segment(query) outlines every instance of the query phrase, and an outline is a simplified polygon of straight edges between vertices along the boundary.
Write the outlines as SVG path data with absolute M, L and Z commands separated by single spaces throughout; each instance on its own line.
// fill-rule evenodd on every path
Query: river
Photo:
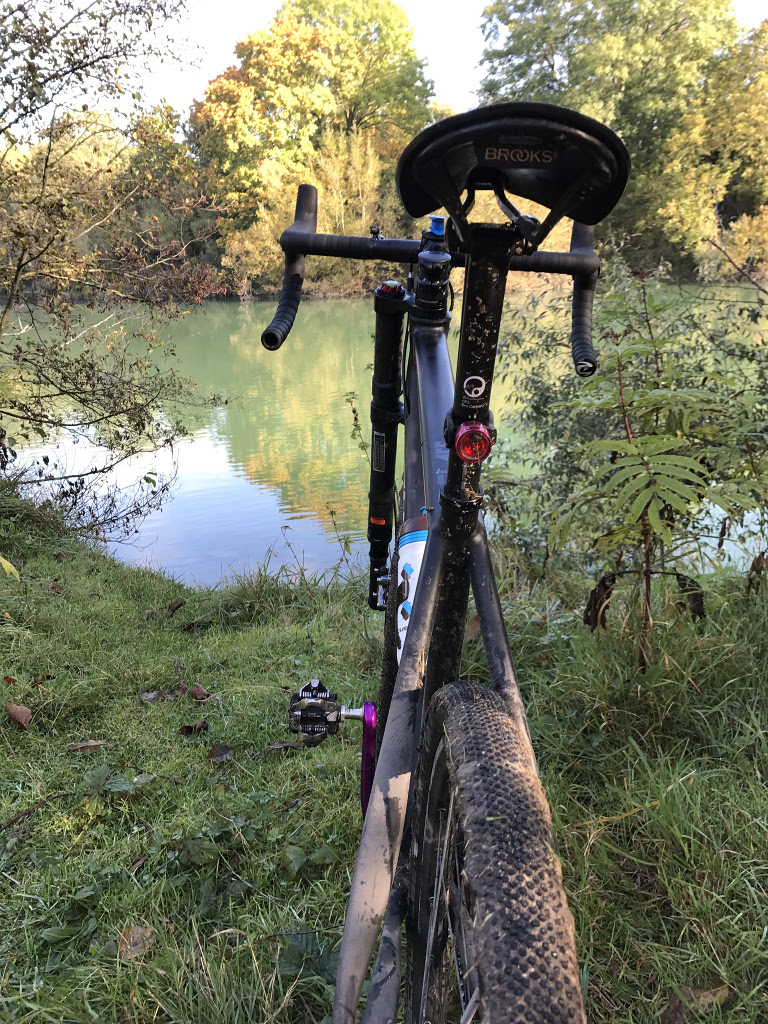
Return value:
M 130 542 L 109 541 L 110 550 L 125 562 L 157 568 L 184 582 L 210 586 L 268 562 L 273 571 L 282 565 L 303 566 L 309 573 L 364 562 L 367 549 L 365 534 L 369 472 L 367 457 L 353 431 L 353 407 L 359 410 L 363 439 L 370 440 L 369 409 L 374 320 L 371 300 L 303 302 L 292 334 L 278 352 L 267 352 L 260 344 L 260 334 L 274 313 L 274 303 L 210 303 L 171 325 L 166 338 L 178 355 L 178 372 L 197 381 L 200 397 L 220 396 L 219 402 L 197 409 L 189 423 L 190 433 L 169 452 L 142 455 L 119 468 L 124 484 L 153 472 L 161 477 L 176 473 L 172 498 L 141 522 Z M 64 443 L 46 446 L 59 463 L 82 472 L 86 453 Z M 501 435 L 510 435 L 510 427 L 498 414 L 509 402 L 497 383 L 493 405 Z

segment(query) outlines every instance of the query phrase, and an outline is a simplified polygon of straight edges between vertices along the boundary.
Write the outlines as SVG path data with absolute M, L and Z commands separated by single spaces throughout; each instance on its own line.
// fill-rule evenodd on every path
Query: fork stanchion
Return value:
M 374 302 L 376 322 L 371 412 L 372 435 L 370 455 L 370 481 L 367 537 L 369 541 L 370 573 L 368 604 L 372 609 L 381 611 L 386 607 L 387 563 L 393 528 L 397 441 L 398 428 L 403 419 L 403 412 L 400 401 L 403 324 L 407 308 L 407 292 L 398 281 L 386 281 L 376 290 Z

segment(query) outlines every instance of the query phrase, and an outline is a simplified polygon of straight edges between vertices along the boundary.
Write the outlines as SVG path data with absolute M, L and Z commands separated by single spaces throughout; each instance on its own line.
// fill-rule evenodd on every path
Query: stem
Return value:
M 17 295 L 19 282 L 22 271 L 25 265 L 25 261 L 28 250 L 26 246 L 22 251 L 17 264 L 13 280 L 9 288 L 8 297 L 6 304 L 0 317 L 0 338 L 5 332 L 9 316 Z
M 648 521 L 647 515 L 645 511 L 641 515 L 644 551 L 644 574 L 645 578 L 644 595 L 644 609 L 640 656 L 641 670 L 643 674 L 649 663 L 648 636 L 652 625 L 651 608 L 651 555 L 653 539 L 653 532 Z
M 643 542 L 643 553 L 645 581 L 644 596 L 644 609 L 640 656 L 641 670 L 644 672 L 648 664 L 648 655 L 647 638 L 652 625 L 651 608 L 651 555 L 653 539 L 653 533 L 645 510 L 641 515 Z M 628 415 L 628 410 L 625 398 L 620 354 L 617 360 L 621 407 L 627 437 L 631 445 L 633 441 Z
M 715 248 L 721 252 L 732 266 L 737 270 L 737 272 L 759 291 L 768 295 L 768 289 L 759 284 L 752 276 L 735 262 L 724 247 L 720 245 L 710 237 L 707 241 Z
M 628 409 L 625 399 L 620 354 L 617 358 L 617 364 L 619 383 L 621 405 L 625 428 L 629 444 L 633 443 L 632 434 L 628 418 Z

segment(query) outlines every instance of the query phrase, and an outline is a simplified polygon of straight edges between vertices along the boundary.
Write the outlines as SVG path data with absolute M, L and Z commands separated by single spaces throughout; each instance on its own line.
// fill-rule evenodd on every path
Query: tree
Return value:
M 356 0 L 326 4 L 308 0 L 285 3 L 268 28 L 249 35 L 235 47 L 239 65 L 231 67 L 209 84 L 204 99 L 194 105 L 191 118 L 194 144 L 199 151 L 208 188 L 230 211 L 225 230 L 242 230 L 253 224 L 276 177 L 307 167 L 326 134 L 376 132 L 378 147 L 393 156 L 413 133 L 428 123 L 432 87 L 412 46 L 412 32 L 400 7 L 382 0 Z
M 768 268 L 768 20 L 722 55 L 667 142 L 660 192 L 667 200 L 659 211 L 666 224 L 668 235 L 694 255 L 705 273 L 717 272 L 738 276 L 738 268 L 765 272 Z
M 131 81 L 130 69 L 140 57 L 156 52 L 149 33 L 154 23 L 172 19 L 183 7 L 183 0 L 119 0 L 72 3 L 60 8 L 43 0 L 0 0 L 0 137 L 10 142 L 34 138 L 51 119 L 51 109 L 69 109 L 98 94 L 103 100 L 123 96 Z
M 429 103 L 433 94 L 433 83 L 426 78 L 424 62 L 418 59 L 413 43 L 413 33 L 403 9 L 388 0 L 287 0 L 282 10 L 296 15 L 301 21 L 318 26 L 334 26 L 340 32 L 333 57 L 333 72 L 328 83 L 336 105 L 331 117 L 332 126 L 348 132 L 374 130 L 397 151 L 429 121 Z
M 37 0 L 15 6 L 5 4 L 0 41 L 6 48 L 0 87 L 0 465 L 20 486 L 37 481 L 70 506 L 89 492 L 84 472 L 57 470 L 47 460 L 20 469 L 15 461 L 17 447 L 70 432 L 97 444 L 99 455 L 86 477 L 102 486 L 103 474 L 135 452 L 172 443 L 178 427 L 169 407 L 191 393 L 184 383 L 152 355 L 163 348 L 156 327 L 178 311 L 170 296 L 196 299 L 211 287 L 210 272 L 191 268 L 189 255 L 201 199 L 191 158 L 172 137 L 178 122 L 170 110 L 109 116 L 91 109 L 93 96 L 119 97 L 131 83 L 117 67 L 151 50 L 138 33 L 151 27 L 153 17 L 167 18 L 177 6 L 153 0 L 101 0 L 55 9 Z M 113 493 L 97 515 L 115 518 L 119 503 Z M 132 498 L 123 510 L 137 509 Z
M 235 46 L 240 65 L 231 67 L 209 84 L 204 100 L 194 104 L 190 121 L 203 166 L 208 189 L 229 207 L 229 225 L 238 231 L 252 224 L 263 198 L 263 186 L 276 172 L 303 164 L 312 151 L 312 144 L 323 118 L 334 109 L 334 99 L 327 82 L 333 72 L 332 59 L 341 35 L 338 29 L 304 24 L 291 15 L 277 17 L 267 29 L 252 34 Z
M 429 122 L 431 87 L 412 46 L 412 32 L 400 7 L 380 0 L 334 0 L 330 5 L 308 0 L 285 3 L 268 29 L 250 35 L 235 47 L 239 62 L 210 83 L 204 100 L 194 105 L 191 121 L 192 143 L 200 155 L 207 191 L 226 205 L 228 213 L 220 221 L 222 261 L 241 297 L 250 294 L 254 276 L 260 288 L 277 288 L 282 277 L 282 257 L 275 240 L 292 218 L 296 184 L 310 180 L 321 188 L 320 216 L 328 231 L 367 231 L 371 223 L 380 223 L 388 233 L 401 224 L 394 210 L 394 156 L 408 137 Z M 335 278 L 349 277 L 347 266 L 336 269 Z M 327 287 L 329 270 L 323 269 L 323 286 Z M 359 267 L 351 279 L 360 287 Z
M 401 234 L 403 215 L 387 173 L 386 165 L 372 143 L 371 133 L 337 131 L 325 131 L 317 150 L 312 152 L 301 169 L 283 169 L 272 163 L 270 178 L 264 180 L 255 219 L 249 227 L 240 230 L 224 229 L 224 252 L 222 263 L 231 273 L 235 288 L 242 297 L 250 296 L 253 280 L 261 291 L 279 289 L 283 277 L 284 256 L 277 239 L 293 217 L 297 184 L 301 181 L 317 185 L 321 198 L 318 208 L 318 231 L 330 233 L 367 234 L 371 225 L 376 224 L 390 237 Z M 357 291 L 382 277 L 384 264 L 341 260 L 316 260 L 304 285 L 306 293 L 332 291 L 335 296 Z
M 633 171 L 625 197 L 609 223 L 631 235 L 643 234 L 646 246 L 658 254 L 659 239 L 664 238 L 664 221 L 657 213 L 663 200 L 658 179 L 663 169 L 666 143 L 677 129 L 722 50 L 734 44 L 738 31 L 729 0 L 576 0 L 497 0 L 485 12 L 484 34 L 489 45 L 483 58 L 489 72 L 482 86 L 486 100 L 535 99 L 570 106 L 609 124 L 621 134 L 632 157 Z

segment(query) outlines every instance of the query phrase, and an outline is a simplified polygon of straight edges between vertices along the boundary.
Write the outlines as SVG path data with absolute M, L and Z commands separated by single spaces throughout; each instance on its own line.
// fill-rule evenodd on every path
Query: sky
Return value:
M 202 98 L 208 82 L 235 62 L 234 45 L 249 33 L 266 27 L 281 5 L 281 0 L 187 0 L 186 31 L 189 37 L 191 58 L 194 48 L 199 48 L 200 67 L 195 69 L 186 58 L 180 66 L 165 64 L 147 82 L 147 99 L 153 102 L 164 98 L 183 114 L 193 99 Z M 473 94 L 483 74 L 476 67 L 482 55 L 484 41 L 479 27 L 482 13 L 490 0 L 459 0 L 462 22 L 458 39 L 456 10 L 445 0 L 401 0 L 400 4 L 413 26 L 417 54 L 428 62 L 428 76 L 435 82 L 436 100 L 459 112 L 477 106 Z
M 235 62 L 234 45 L 250 33 L 267 26 L 281 4 L 281 0 L 187 0 L 187 10 L 182 27 L 188 38 L 180 62 L 166 63 L 154 69 L 146 84 L 146 99 L 153 103 L 163 99 L 185 115 L 192 100 L 203 98 L 207 83 Z M 483 70 L 478 67 L 485 46 L 480 27 L 482 13 L 490 0 L 456 0 L 461 12 L 461 23 L 457 30 L 457 9 L 445 0 L 399 0 L 413 28 L 417 54 L 427 62 L 428 75 L 434 82 L 437 102 L 460 112 L 477 106 L 474 93 L 483 77 Z M 768 0 L 734 0 L 735 11 L 741 23 L 751 28 L 768 15 Z

